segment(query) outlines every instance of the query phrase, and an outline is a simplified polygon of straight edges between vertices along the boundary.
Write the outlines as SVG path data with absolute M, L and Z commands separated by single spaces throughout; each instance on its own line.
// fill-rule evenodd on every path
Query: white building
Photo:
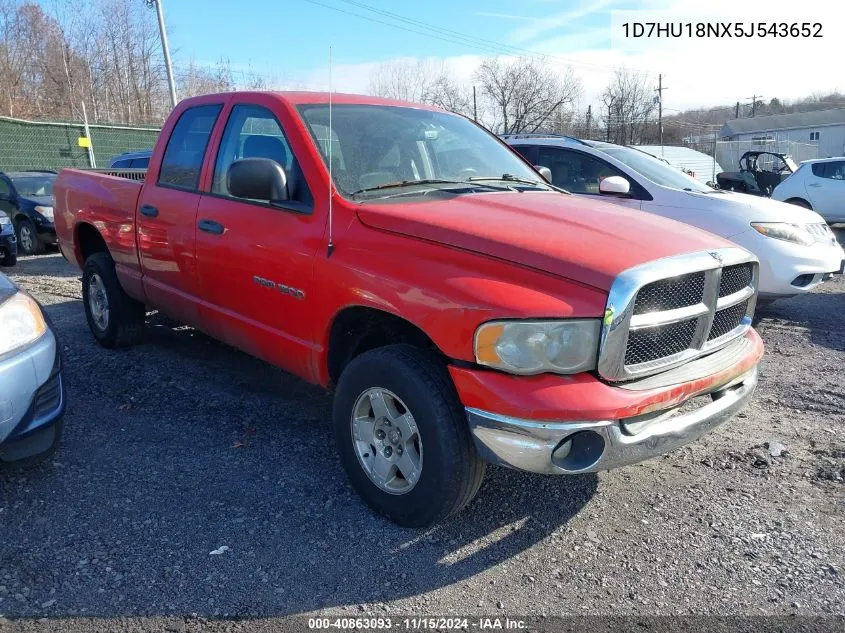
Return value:
M 818 158 L 845 156 L 845 108 L 736 119 L 726 122 L 720 133 L 721 141 L 742 141 L 749 142 L 759 149 L 767 149 L 772 146 L 794 143 L 818 145 Z

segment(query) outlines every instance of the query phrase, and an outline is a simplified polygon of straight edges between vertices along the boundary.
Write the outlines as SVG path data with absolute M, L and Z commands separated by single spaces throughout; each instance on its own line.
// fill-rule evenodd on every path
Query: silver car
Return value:
M 61 358 L 56 338 L 38 303 L 12 283 L 8 278 L 0 273 L 0 468 L 7 464 L 26 465 L 39 462 L 52 454 L 59 442 L 66 403 L 66 394 L 61 372 Z

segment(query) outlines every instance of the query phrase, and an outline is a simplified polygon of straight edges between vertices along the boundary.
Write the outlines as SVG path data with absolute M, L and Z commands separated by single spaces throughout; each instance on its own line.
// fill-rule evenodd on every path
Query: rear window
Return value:
M 168 141 L 161 167 L 158 180 L 159 185 L 192 191 L 197 191 L 202 164 L 212 129 L 222 108 L 222 104 L 210 104 L 191 108 L 182 113 Z
M 845 180 L 845 161 L 829 161 L 831 162 L 813 163 L 812 167 L 813 174 L 818 177 L 836 180 Z

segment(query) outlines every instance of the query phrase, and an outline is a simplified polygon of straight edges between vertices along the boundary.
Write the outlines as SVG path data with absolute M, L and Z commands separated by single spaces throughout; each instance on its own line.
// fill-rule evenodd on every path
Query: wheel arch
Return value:
M 336 384 L 343 370 L 354 358 L 367 351 L 392 344 L 405 343 L 424 349 L 432 350 L 445 358 L 446 356 L 427 333 L 418 325 L 403 317 L 383 309 L 365 305 L 347 305 L 336 312 L 330 322 L 325 339 L 327 344 L 324 356 L 324 369 L 331 384 Z
M 813 210 L 812 204 L 805 198 L 798 196 L 792 196 L 784 200 L 785 203 L 792 204 L 799 206 L 803 206 L 808 209 Z
M 75 254 L 80 267 L 84 266 L 86 260 L 95 253 L 104 252 L 110 254 L 107 243 L 98 229 L 88 222 L 78 222 L 74 228 L 74 236 Z

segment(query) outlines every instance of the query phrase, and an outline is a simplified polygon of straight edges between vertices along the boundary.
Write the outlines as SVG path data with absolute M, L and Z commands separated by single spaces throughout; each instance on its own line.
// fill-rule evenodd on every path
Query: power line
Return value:
M 305 2 L 341 13 L 394 28 L 454 44 L 466 46 L 482 52 L 503 55 L 517 55 L 555 61 L 567 65 L 606 71 L 616 71 L 617 67 L 572 60 L 554 55 L 546 55 L 526 49 L 472 36 L 418 20 L 352 0 L 340 0 L 356 7 L 408 25 L 397 24 L 351 11 L 316 0 L 304 0 Z M 629 72 L 639 75 L 649 74 L 645 70 L 628 67 Z

